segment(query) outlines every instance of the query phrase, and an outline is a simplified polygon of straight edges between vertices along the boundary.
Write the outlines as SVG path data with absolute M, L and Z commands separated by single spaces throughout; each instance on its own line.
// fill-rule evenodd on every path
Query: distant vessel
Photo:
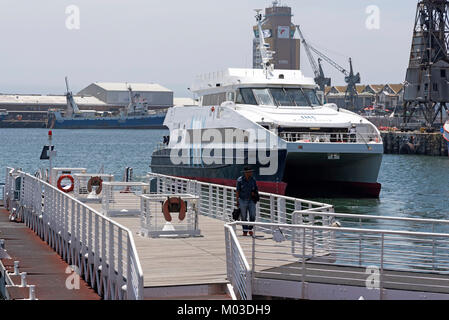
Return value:
M 166 110 L 148 110 L 147 104 L 142 101 L 137 101 L 133 94 L 131 86 L 128 89 L 130 102 L 127 108 L 120 111 L 120 114 L 116 115 L 111 112 L 101 112 L 93 110 L 80 110 L 74 100 L 72 92 L 70 92 L 68 82 L 66 76 L 66 83 L 67 91 L 66 95 L 67 103 L 67 109 L 64 115 L 59 111 L 49 111 L 47 127 L 54 129 L 160 129 L 165 128 L 163 124 L 166 114 Z
M 323 105 L 317 95 L 317 87 L 313 79 L 307 78 L 298 70 L 274 70 L 271 60 L 273 55 L 263 37 L 260 14 L 258 17 L 261 55 L 264 69 L 231 69 L 199 77 L 191 88 L 200 98 L 200 106 L 169 108 L 165 122 L 170 131 L 170 136 L 164 138 L 164 145 L 154 151 L 151 162 L 151 170 L 155 173 L 184 177 L 212 183 L 234 186 L 245 166 L 251 166 L 261 191 L 282 194 L 344 194 L 366 197 L 378 197 L 382 187 L 377 181 L 383 154 L 383 143 L 380 133 L 374 125 L 362 117 L 352 112 L 339 108 L 334 104 Z M 265 154 L 275 161 L 265 161 Z M 268 170 L 271 165 L 275 170 Z
M 448 147 L 448 156 L 449 154 L 449 121 L 448 119 L 443 128 L 443 136 L 447 143 Z

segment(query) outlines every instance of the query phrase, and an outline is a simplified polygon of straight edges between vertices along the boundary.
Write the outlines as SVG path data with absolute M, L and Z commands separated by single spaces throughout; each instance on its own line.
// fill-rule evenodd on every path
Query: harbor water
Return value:
M 335 205 L 337 212 L 344 213 L 364 214 L 420 218 L 449 219 L 449 159 L 445 157 L 440 157 L 405 155 L 384 155 L 379 181 L 383 185 L 380 199 L 320 198 L 316 200 Z M 98 172 L 104 165 L 104 173 L 114 173 L 116 180 L 121 180 L 123 176 L 125 167 L 132 167 L 134 171 L 134 176 L 141 179 L 148 172 L 152 153 L 155 147 L 161 142 L 164 135 L 168 135 L 168 131 L 162 130 L 53 130 L 53 142 L 57 151 L 55 166 L 60 167 L 85 167 L 91 172 Z M 43 146 L 47 143 L 47 129 L 0 129 L 0 182 L 4 182 L 4 167 L 9 166 L 19 167 L 28 172 L 35 172 L 38 167 L 48 168 L 48 161 L 38 160 Z

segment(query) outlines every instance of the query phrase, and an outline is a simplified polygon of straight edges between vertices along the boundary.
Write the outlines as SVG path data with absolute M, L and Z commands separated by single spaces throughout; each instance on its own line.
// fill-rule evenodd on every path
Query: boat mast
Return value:
M 256 9 L 256 20 L 258 24 L 259 36 L 259 48 L 261 56 L 261 60 L 262 60 L 261 64 L 267 79 L 273 76 L 274 66 L 271 62 L 275 53 L 274 51 L 270 50 L 270 44 L 266 43 L 262 26 L 263 18 L 261 13 L 262 9 Z
M 129 94 L 129 102 L 130 100 L 127 110 L 127 114 L 131 114 L 135 112 L 135 102 L 133 96 L 133 92 L 131 87 L 129 84 L 128 88 Z
M 81 113 L 75 101 L 74 100 L 73 95 L 69 88 L 68 77 L 65 77 L 66 87 L 67 91 L 66 94 L 67 108 L 66 112 L 66 116 L 71 117 L 75 112 L 75 114 L 79 114 Z

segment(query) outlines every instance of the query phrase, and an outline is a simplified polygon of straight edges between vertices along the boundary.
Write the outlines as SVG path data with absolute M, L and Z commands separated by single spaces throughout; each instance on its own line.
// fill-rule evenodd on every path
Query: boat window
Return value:
M 203 100 L 202 105 L 205 106 L 221 105 L 222 103 L 226 101 L 226 93 L 217 93 L 219 94 L 215 94 L 207 95 L 203 96 Z
M 303 89 L 304 94 L 305 94 L 312 105 L 313 106 L 319 106 L 320 104 L 320 102 L 316 94 L 315 90 L 311 89 Z
M 275 105 L 271 95 L 270 94 L 269 89 L 253 89 L 254 94 L 257 100 L 259 105 L 264 105 L 273 106 Z
M 291 97 L 287 92 L 286 90 L 282 88 L 276 89 L 272 88 L 274 89 L 271 89 L 271 93 L 275 101 L 277 106 L 294 106 L 295 104 Z
M 258 104 L 254 96 L 252 89 L 246 88 L 241 88 L 238 93 L 236 101 L 237 104 L 243 104 L 256 105 Z
M 303 91 L 298 88 L 294 88 L 296 89 L 286 89 L 286 91 L 292 100 L 295 102 L 296 106 L 310 106 L 310 104 L 307 99 L 303 92 Z

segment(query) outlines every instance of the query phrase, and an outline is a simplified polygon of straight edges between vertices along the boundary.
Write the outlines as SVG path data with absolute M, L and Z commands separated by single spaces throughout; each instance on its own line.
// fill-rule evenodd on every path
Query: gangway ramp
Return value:
M 337 217 L 348 219 L 347 215 L 330 213 L 321 215 L 321 225 L 305 224 L 290 225 L 254 223 L 256 237 L 262 229 L 275 228 L 285 236 L 277 241 L 273 239 L 262 244 L 254 240 L 250 245 L 240 242 L 233 231 L 240 226 L 240 222 L 225 225 L 226 237 L 237 239 L 231 245 L 229 259 L 231 283 L 238 285 L 243 297 L 274 297 L 298 299 L 358 299 L 389 300 L 406 299 L 410 300 L 429 299 L 449 299 L 449 233 L 422 232 L 373 228 L 367 229 L 350 227 L 326 223 Z M 385 217 L 363 216 L 369 226 L 377 219 L 380 225 L 394 224 L 398 226 L 407 220 L 415 225 L 426 225 L 431 228 L 439 220 L 407 219 Z M 267 252 L 277 252 L 277 259 L 267 258 Z M 449 221 L 440 221 L 439 227 Z M 284 251 L 275 250 L 283 246 Z M 305 212 L 295 212 L 301 214 Z

